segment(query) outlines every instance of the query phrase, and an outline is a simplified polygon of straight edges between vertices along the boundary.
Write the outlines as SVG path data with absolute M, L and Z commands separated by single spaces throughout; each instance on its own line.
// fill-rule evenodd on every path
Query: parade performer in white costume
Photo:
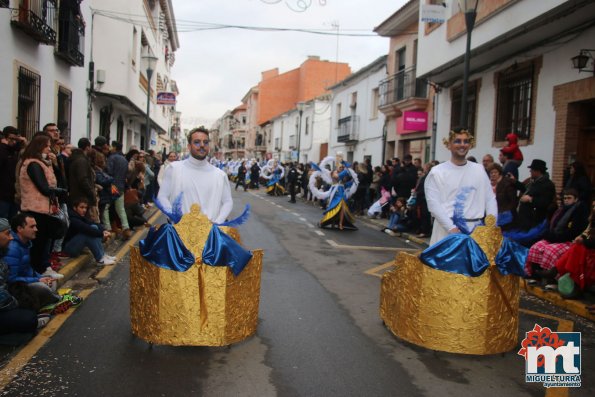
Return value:
M 268 180 L 267 185 L 267 194 L 275 196 L 281 196 L 285 194 L 285 190 L 281 184 L 280 185 L 280 181 L 284 176 L 285 170 L 276 160 L 270 159 L 266 166 L 262 168 L 261 176 Z
M 210 150 L 209 143 L 209 131 L 203 127 L 199 127 L 190 131 L 188 135 L 188 148 L 190 155 L 187 159 L 173 163 L 168 168 L 164 176 L 164 181 L 159 191 L 158 199 L 165 208 L 172 208 L 176 199 L 183 193 L 181 199 L 181 209 L 183 214 L 188 213 L 192 204 L 199 204 L 202 212 L 214 223 L 220 223 L 224 222 L 232 210 L 233 204 L 229 180 L 225 172 L 209 163 L 207 159 Z
M 430 244 L 432 245 L 450 234 L 461 233 L 470 234 L 475 227 L 483 222 L 486 215 L 493 215 L 497 218 L 497 202 L 488 177 L 482 165 L 467 161 L 466 157 L 473 142 L 473 137 L 467 130 L 457 129 L 450 132 L 448 140 L 443 141 L 451 153 L 451 159 L 432 168 L 425 181 L 425 189 L 428 207 L 435 219 Z
M 309 180 L 309 187 L 313 195 L 320 200 L 328 200 L 326 209 L 322 219 L 319 223 L 320 227 L 337 226 L 341 230 L 348 229 L 353 230 L 357 230 L 354 224 L 355 218 L 348 208 L 347 201 L 356 191 L 359 183 L 357 175 L 352 169 L 345 166 L 340 155 L 337 155 L 337 162 L 335 170 L 331 171 L 326 167 L 332 164 L 336 159 L 330 156 L 322 160 L 319 167 L 312 163 L 314 170 Z M 332 185 L 328 191 L 322 191 L 316 187 L 316 177 L 322 178 L 326 183 Z

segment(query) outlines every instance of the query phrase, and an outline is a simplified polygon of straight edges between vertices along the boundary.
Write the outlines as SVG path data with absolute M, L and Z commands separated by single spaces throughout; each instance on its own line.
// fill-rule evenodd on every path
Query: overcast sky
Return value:
M 337 61 L 348 63 L 354 72 L 388 52 L 389 39 L 375 35 L 372 30 L 400 8 L 407 0 L 173 0 L 180 44 L 172 74 L 179 87 L 177 110 L 182 112 L 182 124 L 186 128 L 203 124 L 208 127 L 226 111 L 241 104 L 241 100 L 248 90 L 259 82 L 263 71 L 278 68 L 280 74 L 296 68 L 310 55 L 318 55 L 322 60 Z M 340 33 L 372 34 L 370 37 L 356 37 L 340 36 L 337 41 L 337 34 L 321 35 L 304 33 L 239 29 L 205 29 L 205 23 L 236 26 L 265 27 L 335 31 L 338 23 Z M 300 5 L 309 5 L 304 11 L 299 12 Z

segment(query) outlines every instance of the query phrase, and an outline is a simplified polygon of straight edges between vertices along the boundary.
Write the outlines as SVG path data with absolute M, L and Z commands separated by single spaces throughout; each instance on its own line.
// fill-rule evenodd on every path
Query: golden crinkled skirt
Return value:
M 186 214 L 175 227 L 185 245 L 195 255 L 196 263 L 184 273 L 161 268 L 148 262 L 141 256 L 138 247 L 133 247 L 131 251 L 130 280 L 130 304 L 131 326 L 133 334 L 149 343 L 169 345 L 221 346 L 238 342 L 254 334 L 257 328 L 263 251 L 254 249 L 252 259 L 238 276 L 235 276 L 227 266 L 210 266 L 202 263 L 201 258 L 202 251 L 211 227 L 209 220 L 201 213 L 197 205 L 193 205 L 190 213 Z M 235 228 L 220 227 L 222 230 L 239 242 L 239 234 Z
M 480 277 L 470 277 L 434 269 L 422 263 L 417 256 L 401 252 L 396 256 L 394 269 L 383 275 L 381 289 L 380 315 L 388 329 L 398 337 L 410 343 L 434 350 L 456 353 L 482 355 L 493 354 L 510 351 L 517 346 L 518 331 L 519 289 L 518 277 L 513 275 L 502 276 L 495 266 L 494 259 L 501 245 L 502 237 L 499 228 L 495 227 L 494 218 L 486 219 L 487 226 L 477 227 L 471 235 L 484 251 L 490 262 L 490 266 Z

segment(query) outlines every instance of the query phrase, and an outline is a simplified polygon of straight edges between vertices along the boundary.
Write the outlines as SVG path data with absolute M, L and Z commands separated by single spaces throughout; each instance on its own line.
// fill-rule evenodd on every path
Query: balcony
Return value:
M 338 129 L 337 142 L 352 143 L 356 143 L 359 139 L 359 116 L 350 116 L 339 119 L 338 125 Z
M 45 44 L 52 45 L 56 43 L 56 0 L 20 0 L 18 3 L 18 8 L 12 9 L 12 13 L 11 24 L 16 27 L 22 30 L 35 39 Z
M 387 116 L 399 117 L 404 110 L 423 109 L 428 105 L 427 92 L 427 82 L 423 79 L 416 79 L 416 68 L 412 67 L 404 70 L 393 75 L 382 81 L 379 88 L 380 94 L 380 101 L 379 110 Z
M 67 15 L 59 20 L 59 25 L 58 46 L 54 54 L 74 66 L 84 66 L 84 43 L 85 27 L 83 22 L 72 15 Z
M 0 0 L 0 8 L 9 8 L 9 0 Z

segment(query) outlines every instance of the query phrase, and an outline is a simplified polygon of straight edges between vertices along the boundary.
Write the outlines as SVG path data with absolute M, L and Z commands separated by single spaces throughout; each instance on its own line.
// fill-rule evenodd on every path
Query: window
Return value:
M 71 91 L 65 88 L 66 87 L 58 86 L 57 103 L 57 125 L 61 132 L 62 137 L 64 138 L 65 142 L 71 142 L 71 123 L 72 95 Z
M 137 27 L 133 27 L 132 48 L 131 59 L 131 63 L 134 69 L 135 65 L 136 67 L 136 62 L 138 51 L 138 43 L 139 41 L 138 36 L 138 32 L 136 28 Z
M 341 114 L 342 108 L 341 103 L 338 103 L 336 106 L 336 114 L 337 126 L 338 128 L 340 124 L 339 121 L 341 118 Z
M 119 142 L 123 142 L 124 122 L 123 118 L 120 115 L 117 120 L 117 131 L 116 140 Z
M 534 112 L 534 104 L 533 95 L 536 88 L 534 83 L 535 79 L 535 62 L 530 62 L 522 66 L 516 64 L 504 71 L 497 74 L 496 79 L 497 94 L 496 103 L 496 118 L 494 140 L 498 142 L 504 141 L 507 134 L 511 132 L 515 132 L 521 140 L 530 140 L 532 131 L 532 116 Z
M 39 130 L 40 104 L 40 76 L 20 65 L 18 75 L 17 122 L 17 127 L 20 132 L 25 134 L 29 142 L 35 133 Z
M 476 132 L 476 117 L 477 97 L 479 89 L 479 80 L 470 81 L 468 85 L 467 104 L 467 129 L 473 134 Z M 461 127 L 462 125 L 460 117 L 461 115 L 462 86 L 459 86 L 452 89 L 451 94 L 451 117 L 450 124 L 451 128 Z
M 353 92 L 351 95 L 351 101 L 350 108 L 353 110 L 351 111 L 355 111 L 355 110 L 357 106 L 357 92 Z
M 305 135 L 308 135 L 309 131 L 309 125 L 310 121 L 309 117 L 306 117 L 305 120 Z
M 372 91 L 371 96 L 371 100 L 370 119 L 374 119 L 378 117 L 378 109 L 380 101 L 380 99 L 379 88 L 374 88 Z
M 99 135 L 100 135 L 106 138 L 109 143 L 110 141 L 110 125 L 112 121 L 111 118 L 113 110 L 113 107 L 109 106 L 105 106 L 100 109 L 99 120 Z

